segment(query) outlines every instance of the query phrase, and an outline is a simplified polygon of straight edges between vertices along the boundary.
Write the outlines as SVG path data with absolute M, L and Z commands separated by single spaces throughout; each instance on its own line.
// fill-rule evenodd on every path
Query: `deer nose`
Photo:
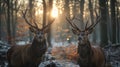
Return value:
M 42 39 L 42 35 L 40 35 L 39 38 Z
M 83 39 L 79 37 L 78 40 L 79 40 Z
M 82 38 L 80 35 L 78 38 L 79 41 L 83 39 Z

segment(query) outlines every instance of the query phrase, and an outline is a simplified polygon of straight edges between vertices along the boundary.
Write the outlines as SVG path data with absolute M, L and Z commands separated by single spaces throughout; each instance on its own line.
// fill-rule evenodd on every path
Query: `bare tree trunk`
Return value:
M 70 0 L 65 0 L 64 3 L 65 1 L 64 8 L 64 12 L 63 12 L 65 16 L 61 16 L 61 19 L 63 19 L 67 17 L 71 17 L 70 14 L 70 8 L 69 4 Z M 63 25 L 61 25 L 63 29 L 68 29 L 69 27 L 70 26 L 66 23 L 60 23 Z M 60 22 L 65 22 L 65 20 L 64 20 Z
M 49 0 L 49 10 L 48 8 L 49 14 L 48 18 L 48 22 L 49 24 L 52 19 L 51 15 L 52 9 L 53 5 L 52 7 L 53 3 L 53 0 Z M 49 26 L 48 39 L 49 48 L 50 47 L 52 47 L 51 40 L 51 26 Z
M 119 44 L 120 42 L 120 9 L 118 9 L 118 13 L 119 17 L 118 18 L 118 22 L 119 24 L 118 23 L 119 27 L 118 25 L 119 33 Z M 118 2 L 118 6 L 120 3 L 120 2 Z
M 7 9 L 7 5 L 4 5 L 8 3 L 3 0 L 0 0 L 0 40 L 4 40 L 7 41 L 8 40 L 7 37 L 8 37 L 7 32 L 8 32 L 7 29 L 7 14 L 8 16 L 7 12 L 8 14 Z M 4 27 L 6 30 L 7 31 L 4 31 Z M 4 19 L 5 17 L 5 21 Z
M 74 2 L 73 11 L 73 15 L 76 16 L 78 12 L 77 13 L 76 7 L 77 9 L 76 4 L 77 0 L 73 0 Z
M 15 7 L 15 15 L 14 19 L 13 32 L 13 37 L 15 41 L 16 37 L 16 31 L 17 25 L 16 27 L 17 23 L 17 17 L 18 19 L 17 13 L 19 9 L 18 7 L 17 9 L 17 4 L 15 3 L 16 4 Z M 17 1 L 18 0 L 16 0 L 16 1 Z
M 119 39 L 120 41 L 119 34 L 120 36 L 119 29 L 119 18 L 120 20 L 119 15 L 119 6 L 117 1 L 117 5 L 116 8 L 117 6 L 116 16 L 117 14 L 116 19 L 117 24 L 115 25 L 117 25 L 116 28 L 116 35 L 117 41 L 116 39 L 117 43 L 120 43 Z
M 2 5 L 1 7 L 2 1 L 0 1 L 0 41 L 2 37 L 1 33 L 2 35 L 2 18 L 1 20 L 2 16 L 1 18 L 2 12 Z
M 45 0 L 43 0 L 43 28 L 46 24 L 46 17 L 47 9 Z
M 94 23 L 94 19 L 93 10 L 93 6 L 91 0 L 89 0 L 89 8 L 91 20 L 92 23 Z
M 14 44 L 15 42 L 13 37 L 14 35 L 13 34 L 14 30 L 13 32 L 14 26 L 14 6 L 13 8 L 14 4 L 13 0 L 11 0 L 11 4 L 10 2 L 11 6 L 10 5 L 11 10 L 11 43 Z
M 65 16 L 70 17 L 70 13 L 69 2 L 71 0 L 65 0 L 64 11 L 64 15 L 67 15 Z M 64 17 L 63 16 L 63 18 L 64 18 Z
M 111 12 L 111 16 L 112 28 L 112 43 L 116 43 L 116 20 L 115 7 L 116 0 L 110 0 L 110 4 Z
M 18 7 L 17 9 L 18 3 L 17 2 L 19 1 L 16 0 L 12 2 L 12 6 L 13 4 L 12 9 L 15 9 L 11 11 L 13 12 L 13 15 L 12 19 L 13 17 L 12 27 L 12 34 L 13 44 L 15 44 L 15 42 L 16 36 L 15 38 L 16 34 L 16 27 L 17 19 L 17 15 Z M 16 7 L 13 7 L 14 6 Z
M 107 44 L 108 43 L 107 32 L 107 21 L 108 23 L 107 18 L 107 11 L 106 13 L 107 9 L 106 11 L 107 7 L 107 4 L 106 6 L 107 1 L 105 0 L 99 0 L 100 10 L 101 18 L 100 27 L 101 31 L 100 35 L 101 39 L 101 46 L 103 46 Z
M 91 0 L 89 0 L 89 8 L 91 20 L 91 23 L 94 23 L 94 18 L 95 20 L 93 13 L 94 13 L 93 10 L 93 6 Z M 96 31 L 95 29 L 92 35 L 93 42 L 96 42 Z
M 34 14 L 33 13 L 33 5 L 34 7 L 33 2 L 35 0 L 29 0 L 29 8 L 30 6 L 29 12 L 30 18 L 29 16 L 30 20 L 31 22 Z M 30 42 L 32 42 L 32 33 L 29 31 Z
M 107 10 L 107 21 L 108 19 L 107 26 L 107 30 L 108 34 L 107 32 L 108 41 L 109 45 L 112 41 L 112 27 L 111 29 L 112 26 L 110 18 L 110 16 L 109 11 L 108 13 L 109 8 L 105 9 Z M 108 6 L 108 1 L 107 4 Z
M 119 44 L 120 42 L 120 17 L 119 20 L 119 27 L 118 25 L 119 33 Z
M 80 0 L 80 13 L 81 25 L 82 30 L 84 28 L 84 24 L 83 21 L 84 21 L 83 17 L 84 13 L 83 14 L 84 10 L 84 6 L 85 0 Z
M 8 43 L 11 44 L 11 36 L 12 38 L 11 33 L 11 21 L 10 16 L 11 18 L 10 13 L 10 4 L 11 0 L 7 0 L 7 8 L 8 6 L 7 13 L 7 27 L 8 39 Z
M 120 42 L 120 17 L 119 20 L 119 27 L 118 25 L 119 29 L 119 44 Z
M 118 18 L 119 27 L 118 25 L 119 32 L 119 44 L 120 42 L 120 17 L 119 17 Z M 118 15 L 120 16 L 120 9 L 118 11 L 119 14 Z M 120 2 L 118 3 L 119 5 L 120 3 Z

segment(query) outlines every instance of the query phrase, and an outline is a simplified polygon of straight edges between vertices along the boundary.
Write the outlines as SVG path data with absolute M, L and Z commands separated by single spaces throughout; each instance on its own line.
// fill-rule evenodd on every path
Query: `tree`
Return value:
M 93 8 L 93 2 L 92 4 L 91 0 L 89 0 L 89 7 L 90 15 L 91 23 L 94 23 L 94 18 L 95 20 L 93 13 L 94 15 Z M 96 31 L 93 32 L 93 38 L 92 36 L 93 42 L 96 42 Z M 95 10 L 96 12 L 96 9 Z
M 47 16 L 46 12 L 47 14 L 47 9 L 46 2 L 47 1 L 43 0 L 43 28 L 46 24 L 46 14 Z
M 9 44 L 11 44 L 14 43 L 15 40 L 15 33 L 16 32 L 15 29 L 16 29 L 16 22 L 17 20 L 15 21 L 15 19 L 16 17 L 15 17 L 15 10 L 18 10 L 15 7 L 18 5 L 16 4 L 17 0 L 4 0 L 0 2 L 3 2 L 3 4 L 2 4 L 3 6 L 1 6 L 2 12 L 1 12 L 3 16 L 1 18 L 3 18 L 3 19 L 1 19 L 2 22 L 4 21 L 4 19 L 6 19 L 6 21 L 5 21 L 6 23 L 1 23 L 2 27 L 4 24 L 7 24 L 7 28 L 6 29 L 7 29 L 7 39 Z M 4 10 L 4 13 L 3 10 Z M 4 32 L 2 31 L 2 32 Z M 4 5 L 3 4 L 4 4 Z M 3 28 L 4 29 L 4 28 Z M 5 36 L 6 36 L 6 35 Z
M 120 8 L 119 10 L 120 5 L 119 7 L 120 1 L 117 1 L 116 4 L 117 9 L 116 12 L 116 18 L 117 16 L 116 20 L 117 24 L 116 23 L 117 27 L 116 25 L 117 29 L 116 30 L 117 36 L 116 35 L 117 38 L 117 43 L 120 43 L 120 19 L 119 21 L 120 17 Z
M 1 14 L 2 16 L 2 4 L 1 6 L 2 2 L 1 0 L 0 2 L 0 41 L 2 37 L 1 33 L 2 35 L 2 19 L 1 18 L 2 18 Z
M 12 42 L 11 43 L 12 39 L 10 38 L 12 38 L 11 33 L 11 18 L 10 20 L 11 16 L 10 13 L 10 9 L 11 3 L 10 5 L 11 1 L 12 0 L 8 0 L 6 1 L 7 5 L 7 27 L 8 39 L 8 43 L 11 44 Z
M 84 25 L 81 24 L 85 24 L 83 23 L 84 21 L 83 17 L 84 13 L 84 6 L 85 0 L 80 0 L 80 14 L 81 26 L 83 30 L 84 26 Z
M 17 13 L 19 9 L 20 5 L 18 5 L 18 1 L 16 0 L 11 0 L 10 6 L 10 10 L 11 14 L 10 12 L 11 18 L 10 17 L 11 23 L 11 38 L 12 44 L 15 44 L 15 40 L 16 36 L 15 38 L 16 34 L 16 29 L 17 17 Z
M 106 45 L 108 41 L 107 34 L 107 21 L 108 23 L 107 19 L 107 15 L 108 11 L 107 13 L 108 10 L 106 10 L 107 8 L 107 3 L 106 5 L 107 1 L 105 0 L 99 0 L 100 10 L 101 19 L 100 26 L 100 30 L 101 34 L 100 32 L 101 36 L 100 34 L 101 40 L 101 45 L 102 43 L 101 47 L 102 46 Z
M 73 5 L 74 3 L 73 10 L 73 15 L 76 16 L 77 14 L 77 0 L 73 0 Z
M 111 17 L 112 29 L 112 43 L 116 43 L 116 16 L 115 11 L 116 11 L 115 7 L 116 3 L 116 0 L 110 0 L 110 5 L 111 13 Z
M 15 43 L 16 35 L 17 22 L 17 18 L 18 18 L 17 14 L 21 5 L 17 3 L 19 2 L 17 0 L 13 0 L 12 5 L 11 9 L 12 7 L 11 12 L 12 10 L 12 27 L 11 25 L 12 29 L 12 39 L 13 43 Z M 15 6 L 15 7 L 14 8 L 14 6 Z
M 70 17 L 70 9 L 69 4 L 70 0 L 63 0 L 65 1 L 64 8 L 64 15 L 67 15 L 65 16 Z
M 48 11 L 49 12 L 48 19 L 48 23 L 50 23 L 53 19 L 51 16 L 53 5 L 53 0 L 49 0 L 49 4 Z M 48 43 L 50 47 L 52 47 L 51 40 L 51 26 L 49 26 L 48 39 Z M 45 13 L 47 13 L 46 11 Z M 44 6 L 44 8 L 45 8 L 45 7 Z
M 34 14 L 34 0 L 29 0 L 29 13 L 30 17 L 28 18 L 30 18 L 30 22 L 34 21 L 33 20 L 33 16 L 35 19 Z M 31 32 L 29 30 L 30 42 L 32 41 L 32 36 L 33 36 Z

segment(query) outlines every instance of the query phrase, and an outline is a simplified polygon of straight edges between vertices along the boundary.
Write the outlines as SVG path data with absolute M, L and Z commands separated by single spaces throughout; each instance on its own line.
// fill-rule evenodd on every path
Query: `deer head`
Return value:
M 99 15 L 96 19 L 95 23 L 92 24 L 88 27 L 87 28 L 88 22 L 87 20 L 84 30 L 79 29 L 76 24 L 74 24 L 70 18 L 66 18 L 66 19 L 72 27 L 72 32 L 76 35 L 78 36 L 78 41 L 80 42 L 77 42 L 81 45 L 86 45 L 84 44 L 88 43 L 89 39 L 88 41 L 88 35 L 92 33 L 94 29 L 94 28 L 100 20 L 100 19 Z
M 32 18 L 34 21 L 32 22 L 34 25 L 31 24 L 26 17 L 27 9 L 26 9 L 24 13 L 22 10 L 23 17 L 26 22 L 30 27 L 29 28 L 30 31 L 35 34 L 34 40 L 35 39 L 39 42 L 45 40 L 45 35 L 48 31 L 49 30 L 49 26 L 53 23 L 55 19 L 54 19 L 49 23 L 45 26 L 40 29 L 35 21 L 36 20 Z

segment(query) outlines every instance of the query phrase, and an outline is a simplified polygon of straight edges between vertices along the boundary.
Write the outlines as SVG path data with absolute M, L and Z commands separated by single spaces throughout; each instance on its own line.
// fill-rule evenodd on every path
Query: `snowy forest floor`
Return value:
M 55 61 L 52 61 L 57 64 L 55 65 L 59 65 L 56 67 L 79 67 L 79 65 L 77 63 L 78 56 L 77 51 L 77 45 L 70 44 L 69 46 L 64 46 L 54 47 L 50 50 L 49 49 L 48 52 L 49 54 L 49 50 L 50 52 L 51 50 L 51 53 L 49 57 L 51 56 L 55 58 Z M 105 53 L 107 63 L 107 67 L 120 67 L 120 44 L 116 44 L 116 45 L 113 44 L 112 46 L 110 45 L 107 46 L 103 48 L 103 49 Z M 45 61 L 44 63 L 46 63 Z M 40 67 L 42 67 L 41 65 Z
M 107 45 L 104 49 L 107 63 L 109 63 L 114 67 L 120 67 L 120 44 L 111 44 Z
M 56 65 L 56 67 L 79 67 L 79 65 L 77 63 L 78 56 L 77 51 L 77 45 L 69 44 L 71 45 L 66 46 L 62 46 L 50 48 L 48 48 L 48 50 L 45 55 L 44 57 L 44 61 L 38 66 L 41 67 L 45 67 L 47 65 L 52 64 L 52 63 Z M 111 64 L 112 66 L 109 67 L 120 67 L 120 44 L 116 44 L 118 45 L 111 45 L 113 46 L 109 45 L 103 48 L 105 53 L 107 63 Z M 0 67 L 7 67 L 7 62 L 5 60 L 1 60 L 0 58 Z

